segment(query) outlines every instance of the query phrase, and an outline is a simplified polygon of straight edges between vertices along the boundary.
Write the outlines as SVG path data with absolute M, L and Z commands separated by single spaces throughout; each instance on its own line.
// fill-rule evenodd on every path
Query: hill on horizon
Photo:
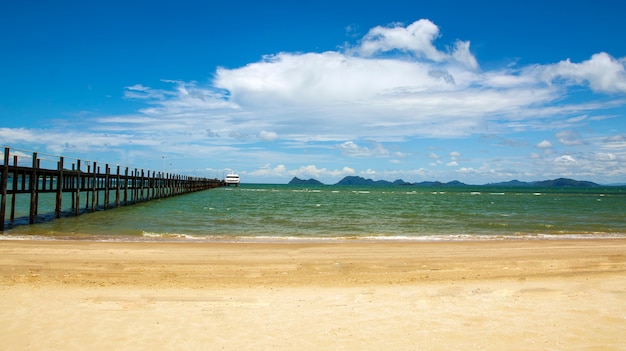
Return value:
M 317 180 L 313 179 L 304 180 L 297 177 L 295 177 L 287 184 L 292 185 L 324 185 L 323 183 Z
M 467 184 L 456 180 L 444 183 L 439 181 L 426 181 L 410 183 L 400 179 L 393 181 L 368 179 L 358 176 L 347 176 L 333 185 L 351 186 L 355 185 L 360 186 L 420 186 L 424 187 L 435 186 L 480 186 L 480 185 Z M 515 187 L 533 186 L 538 187 L 597 187 L 602 185 L 589 181 L 581 181 L 565 178 L 558 178 L 558 179 L 538 181 L 528 182 L 513 180 L 505 182 L 491 183 L 484 184 L 481 186 Z M 315 179 L 303 180 L 295 177 L 287 184 L 292 185 L 323 185 L 325 184 Z

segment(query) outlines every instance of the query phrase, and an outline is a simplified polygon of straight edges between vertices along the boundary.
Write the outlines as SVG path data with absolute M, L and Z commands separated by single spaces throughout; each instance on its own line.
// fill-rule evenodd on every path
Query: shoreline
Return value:
M 440 234 L 411 236 L 407 235 L 375 235 L 317 236 L 274 236 L 260 235 L 256 236 L 246 235 L 209 235 L 203 236 L 171 233 L 159 234 L 145 233 L 141 236 L 129 235 L 100 235 L 88 234 L 56 235 L 0 234 L 0 241 L 43 241 L 114 242 L 174 242 L 197 243 L 340 243 L 349 242 L 414 243 L 437 242 L 472 242 L 495 241 L 524 241 L 547 240 L 613 240 L 626 239 L 626 233 L 617 232 L 613 233 L 569 233 L 565 234 L 527 233 L 482 235 L 468 234 Z
M 337 349 L 354 350 L 456 350 L 460 349 L 513 350 L 573 349 L 588 350 L 623 350 L 626 340 L 622 330 L 626 319 L 626 238 L 610 239 L 508 240 L 417 242 L 376 241 L 245 243 L 171 241 L 101 242 L 86 240 L 0 240 L 0 306 L 6 318 L 0 319 L 0 336 L 6 349 L 123 350 L 202 350 L 206 349 L 249 350 Z

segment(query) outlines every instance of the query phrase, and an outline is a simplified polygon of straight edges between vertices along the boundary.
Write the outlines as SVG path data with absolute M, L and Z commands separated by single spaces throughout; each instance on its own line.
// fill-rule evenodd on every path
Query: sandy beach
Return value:
M 438 242 L 367 242 L 359 241 L 294 243 L 119 242 L 20 240 L 0 240 L 0 350 L 462 350 L 626 350 L 626 239 L 583 240 L 525 240 Z

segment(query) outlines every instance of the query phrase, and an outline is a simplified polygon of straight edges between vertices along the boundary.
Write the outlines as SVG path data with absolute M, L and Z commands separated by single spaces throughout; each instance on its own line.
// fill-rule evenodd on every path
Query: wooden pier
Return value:
M 5 231 L 7 210 L 9 214 L 8 223 L 15 222 L 16 204 L 18 197 L 29 199 L 30 210 L 28 216 L 29 224 L 35 223 L 39 215 L 39 194 L 52 194 L 54 198 L 54 208 L 50 208 L 49 213 L 53 213 L 57 219 L 65 215 L 74 215 L 123 206 L 224 186 L 224 182 L 218 179 L 184 176 L 155 171 L 132 169 L 126 167 L 122 170 L 119 165 L 112 170 L 107 163 L 101 166 L 94 162 L 76 160 L 68 168 L 63 157 L 59 156 L 54 169 L 42 167 L 37 151 L 32 153 L 32 165 L 18 165 L 18 155 L 13 155 L 11 161 L 11 148 L 4 147 L 4 161 L 0 167 L 1 179 L 0 232 Z M 63 203 L 64 199 L 72 204 L 70 205 Z

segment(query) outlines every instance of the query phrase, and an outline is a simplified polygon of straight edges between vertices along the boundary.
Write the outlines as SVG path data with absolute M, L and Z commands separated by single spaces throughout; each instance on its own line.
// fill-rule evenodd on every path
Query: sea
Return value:
M 54 208 L 53 199 L 40 198 L 40 208 L 37 223 L 30 225 L 27 220 L 28 201 L 18 201 L 17 220 L 5 223 L 7 228 L 0 239 L 68 239 L 138 241 L 162 240 L 183 241 L 278 241 L 389 240 L 404 241 L 581 238 L 626 237 L 626 187 L 580 187 L 570 188 L 465 186 L 453 187 L 385 186 L 346 186 L 330 185 L 308 186 L 256 184 L 243 184 L 239 187 L 224 187 L 106 210 L 99 210 L 76 216 L 69 211 L 57 220 L 51 212 Z

